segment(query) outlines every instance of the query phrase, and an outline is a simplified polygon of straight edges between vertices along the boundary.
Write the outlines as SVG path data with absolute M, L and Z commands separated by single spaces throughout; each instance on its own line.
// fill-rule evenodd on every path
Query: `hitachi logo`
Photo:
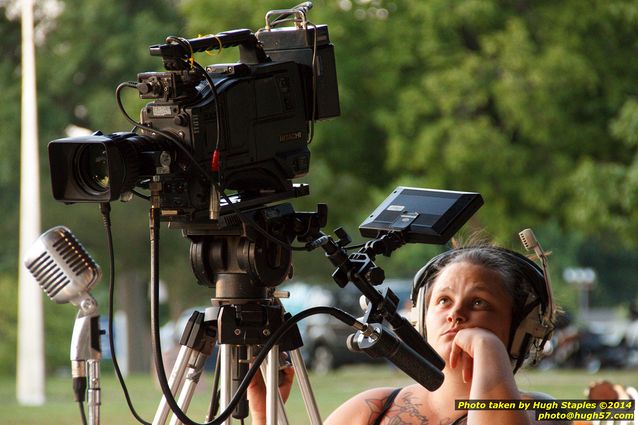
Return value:
M 296 131 L 298 132 L 293 132 L 282 134 L 279 137 L 279 141 L 282 142 L 293 141 L 302 139 L 303 136 L 301 131 Z

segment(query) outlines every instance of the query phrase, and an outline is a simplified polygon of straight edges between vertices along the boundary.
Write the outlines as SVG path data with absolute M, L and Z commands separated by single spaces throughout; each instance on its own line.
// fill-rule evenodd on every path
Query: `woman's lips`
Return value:
M 463 328 L 457 327 L 453 327 L 442 333 L 442 336 L 448 336 L 446 335 L 455 336 L 458 332 L 458 331 L 462 329 Z

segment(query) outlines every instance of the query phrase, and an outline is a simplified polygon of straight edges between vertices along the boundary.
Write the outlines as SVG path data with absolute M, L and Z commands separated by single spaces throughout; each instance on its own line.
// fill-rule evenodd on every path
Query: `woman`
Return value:
M 328 425 L 417 424 L 460 424 L 521 425 L 534 423 L 534 411 L 506 410 L 455 410 L 455 400 L 516 400 L 540 397 L 520 392 L 514 379 L 515 372 L 533 347 L 539 348 L 552 331 L 553 308 L 549 286 L 541 269 L 530 260 L 512 251 L 490 246 L 475 246 L 455 249 L 433 258 L 416 276 L 412 298 L 416 315 L 417 328 L 421 330 L 429 343 L 447 362 L 444 370 L 445 380 L 440 388 L 431 392 L 416 383 L 400 389 L 378 388 L 366 391 L 347 401 L 330 415 L 324 423 Z M 255 425 L 263 416 L 263 407 L 254 401 L 263 399 L 260 386 L 254 384 L 248 391 Z M 292 378 L 289 372 L 283 385 L 288 386 Z

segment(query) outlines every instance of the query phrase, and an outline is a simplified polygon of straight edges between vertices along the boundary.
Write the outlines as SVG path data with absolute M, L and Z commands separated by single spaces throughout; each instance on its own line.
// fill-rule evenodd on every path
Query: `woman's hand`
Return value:
M 251 413 L 252 421 L 252 425 L 260 425 L 266 423 L 266 387 L 260 370 L 252 380 L 247 389 L 247 396 L 249 403 L 249 409 Z M 294 370 L 291 365 L 281 369 L 279 375 L 279 390 L 284 402 L 288 399 L 294 377 Z
M 462 382 L 471 383 L 471 397 L 476 398 L 501 398 L 508 394 L 512 399 L 517 398 L 518 393 L 514 379 L 511 362 L 504 343 L 491 331 L 479 327 L 461 329 L 455 336 L 450 353 L 449 364 L 451 369 L 461 368 Z
M 508 400 L 519 399 L 520 395 L 515 382 L 509 355 L 503 342 L 491 331 L 477 327 L 460 329 L 455 336 L 449 358 L 449 367 L 453 370 L 460 366 L 463 382 L 470 383 L 469 399 L 498 400 Z M 525 411 L 491 411 L 473 410 L 468 412 L 468 424 L 481 424 L 490 423 L 494 425 L 501 424 L 529 424 L 530 420 Z
M 449 358 L 449 365 L 454 370 L 460 363 L 463 381 L 467 383 L 471 381 L 473 376 L 475 357 L 484 354 L 492 356 L 500 351 L 505 352 L 505 348 L 502 342 L 494 333 L 485 329 L 476 327 L 478 328 L 467 328 L 459 330 L 455 336 Z M 491 359 L 492 364 L 495 359 Z

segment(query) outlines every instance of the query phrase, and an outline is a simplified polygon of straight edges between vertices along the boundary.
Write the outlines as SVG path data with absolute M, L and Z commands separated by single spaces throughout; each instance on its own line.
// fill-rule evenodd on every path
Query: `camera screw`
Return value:
M 166 167 L 170 166 L 171 161 L 171 157 L 170 153 L 166 152 L 167 151 L 162 151 L 160 154 L 160 159 L 159 157 L 160 164 L 162 167 Z
M 262 332 L 264 336 L 270 336 L 271 333 L 269 329 L 264 329 Z
M 237 327 L 234 331 L 234 333 L 237 337 L 238 336 L 241 334 L 241 330 L 238 328 Z

